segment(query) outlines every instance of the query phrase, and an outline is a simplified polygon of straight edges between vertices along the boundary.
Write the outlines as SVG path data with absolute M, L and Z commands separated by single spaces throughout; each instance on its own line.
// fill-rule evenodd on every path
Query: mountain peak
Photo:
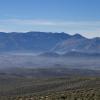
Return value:
M 77 33 L 72 36 L 72 37 L 80 39 L 80 38 L 84 38 L 85 40 L 85 37 Z

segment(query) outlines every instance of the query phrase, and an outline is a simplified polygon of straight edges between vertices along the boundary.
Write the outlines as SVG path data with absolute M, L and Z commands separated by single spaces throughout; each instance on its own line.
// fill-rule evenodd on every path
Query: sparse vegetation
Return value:
M 58 77 L 40 78 L 32 78 L 13 76 L 13 77 L 11 75 L 4 77 L 5 76 L 0 76 L 0 100 L 100 100 L 100 79 L 99 77 L 87 76 L 80 76 L 82 77 L 76 76 L 68 76 Z

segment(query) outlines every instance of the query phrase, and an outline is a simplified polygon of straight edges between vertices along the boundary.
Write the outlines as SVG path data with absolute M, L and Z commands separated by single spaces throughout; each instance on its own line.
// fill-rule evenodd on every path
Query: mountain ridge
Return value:
M 100 51 L 100 38 L 98 37 L 93 38 L 89 39 L 77 33 L 73 35 L 69 35 L 68 33 L 63 33 L 65 32 L 60 33 L 44 32 L 10 32 L 8 33 L 4 32 L 0 32 L 0 52 L 57 52 L 64 53 L 72 51 L 87 52 L 95 52 L 99 53 Z

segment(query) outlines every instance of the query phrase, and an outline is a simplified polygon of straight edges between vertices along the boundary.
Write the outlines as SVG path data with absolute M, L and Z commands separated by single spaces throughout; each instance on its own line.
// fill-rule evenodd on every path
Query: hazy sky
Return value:
M 4 32 L 14 31 L 18 32 L 29 31 L 40 31 L 59 32 L 64 32 L 72 34 L 77 33 L 79 33 L 85 36 L 90 37 L 99 36 L 100 38 L 100 0 L 0 0 L 0 31 L 6 31 Z

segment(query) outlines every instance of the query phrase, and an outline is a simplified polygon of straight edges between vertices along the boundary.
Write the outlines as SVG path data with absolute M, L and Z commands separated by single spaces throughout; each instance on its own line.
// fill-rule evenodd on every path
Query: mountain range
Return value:
M 80 35 L 81 34 L 70 35 L 66 33 L 58 33 L 42 32 L 25 32 L 27 33 L 18 32 L 20 33 L 16 32 L 7 33 L 3 32 L 0 32 L 0 50 L 1 54 L 3 52 L 33 52 L 37 53 L 42 52 L 52 52 L 61 53 L 74 52 L 72 51 L 76 52 L 91 53 L 100 53 L 100 38 L 98 37 L 89 39 Z

